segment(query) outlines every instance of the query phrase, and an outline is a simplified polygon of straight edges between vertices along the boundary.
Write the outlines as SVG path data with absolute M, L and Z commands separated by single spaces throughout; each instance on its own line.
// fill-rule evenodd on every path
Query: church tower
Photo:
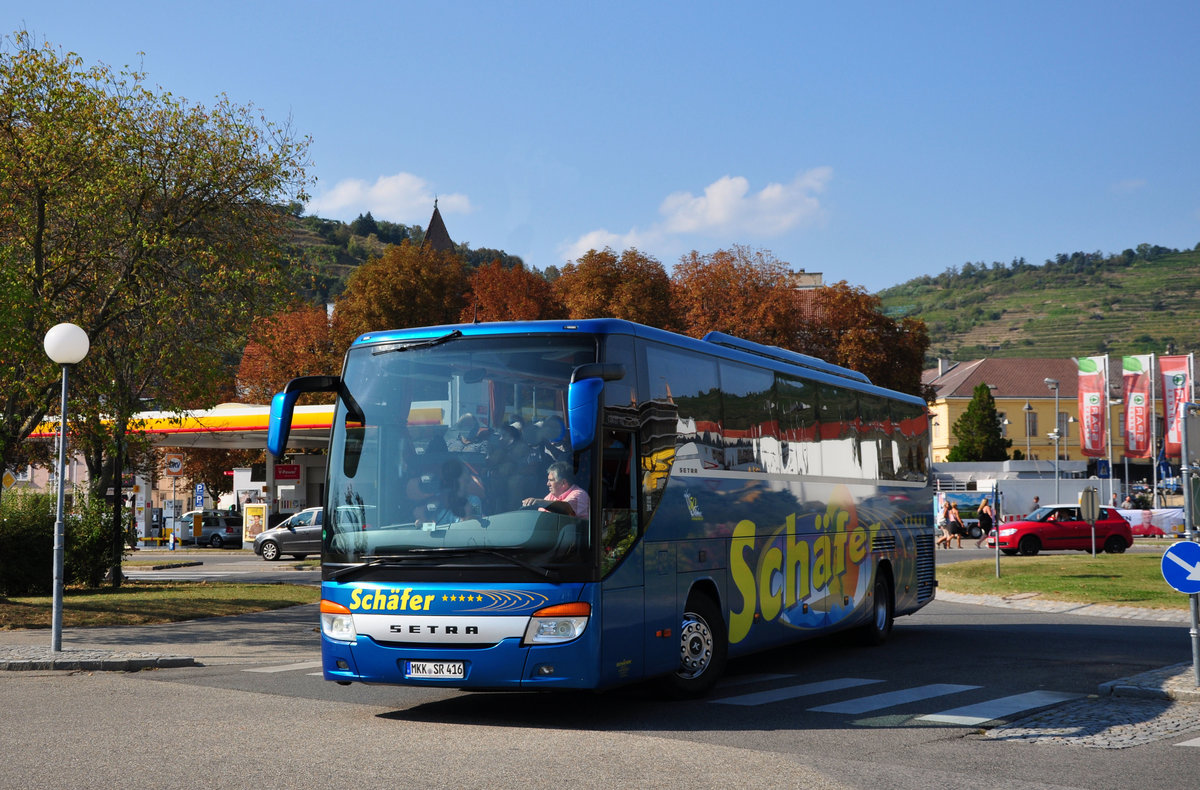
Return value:
M 436 197 L 434 209 L 422 243 L 422 249 L 429 248 L 439 252 L 444 251 L 454 252 L 456 246 L 449 235 L 437 205 Z

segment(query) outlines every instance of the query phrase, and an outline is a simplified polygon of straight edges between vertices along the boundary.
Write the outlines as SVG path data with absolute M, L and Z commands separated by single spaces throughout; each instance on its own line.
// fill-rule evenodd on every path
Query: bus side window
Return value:
M 603 450 L 601 474 L 602 488 L 602 570 L 605 574 L 622 559 L 639 536 L 639 520 L 637 510 L 637 490 L 634 484 L 637 459 L 634 434 L 629 431 L 605 429 L 603 435 Z

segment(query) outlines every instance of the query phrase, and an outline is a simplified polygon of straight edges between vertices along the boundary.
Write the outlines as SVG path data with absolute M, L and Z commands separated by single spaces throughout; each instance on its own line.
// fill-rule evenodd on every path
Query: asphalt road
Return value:
M 706 701 L 664 701 L 653 683 L 600 694 L 515 694 L 330 684 L 320 678 L 315 606 L 241 617 L 137 628 L 66 630 L 63 646 L 100 645 L 194 655 L 202 666 L 126 673 L 1 672 L 0 788 L 77 787 L 244 787 L 533 788 L 592 787 L 1049 788 L 1189 788 L 1200 773 L 1200 747 L 1182 746 L 1200 732 L 1181 732 L 1129 749 L 1106 749 L 987 737 L 1023 711 L 981 726 L 947 723 L 944 713 L 1038 692 L 1087 700 L 1100 683 L 1191 658 L 1187 629 L 1179 625 L 1038 613 L 937 601 L 914 616 L 900 619 L 888 645 L 868 650 L 832 637 L 731 662 L 726 680 Z M 1088 730 L 1095 722 L 1080 720 L 1067 729 Z M 1136 708 L 1121 715 L 1150 717 Z

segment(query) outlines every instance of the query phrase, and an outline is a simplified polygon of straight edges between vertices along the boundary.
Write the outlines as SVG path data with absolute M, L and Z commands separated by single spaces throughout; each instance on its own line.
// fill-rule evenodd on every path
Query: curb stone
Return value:
M 199 665 L 193 657 L 185 656 L 121 652 L 102 650 L 72 649 L 53 651 L 48 647 L 22 646 L 0 647 L 0 671 L 59 670 L 92 671 L 138 671 L 146 669 L 187 667 Z

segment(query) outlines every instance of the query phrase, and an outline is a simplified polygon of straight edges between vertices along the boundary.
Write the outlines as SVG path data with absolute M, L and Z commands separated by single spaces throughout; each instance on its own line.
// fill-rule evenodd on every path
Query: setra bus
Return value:
M 321 632 L 323 676 L 332 681 L 496 689 L 604 688 L 662 676 L 680 696 L 704 694 L 721 675 L 726 658 L 844 629 L 856 629 L 871 644 L 886 640 L 897 615 L 910 614 L 932 600 L 935 588 L 927 408 L 921 399 L 874 386 L 862 374 L 807 356 L 714 332 L 699 340 L 616 319 L 467 324 L 362 334 L 348 349 L 341 377 L 312 376 L 293 379 L 272 401 L 268 447 L 277 457 L 285 451 L 293 406 L 302 393 L 336 392 L 337 405 L 329 445 L 322 560 Z

